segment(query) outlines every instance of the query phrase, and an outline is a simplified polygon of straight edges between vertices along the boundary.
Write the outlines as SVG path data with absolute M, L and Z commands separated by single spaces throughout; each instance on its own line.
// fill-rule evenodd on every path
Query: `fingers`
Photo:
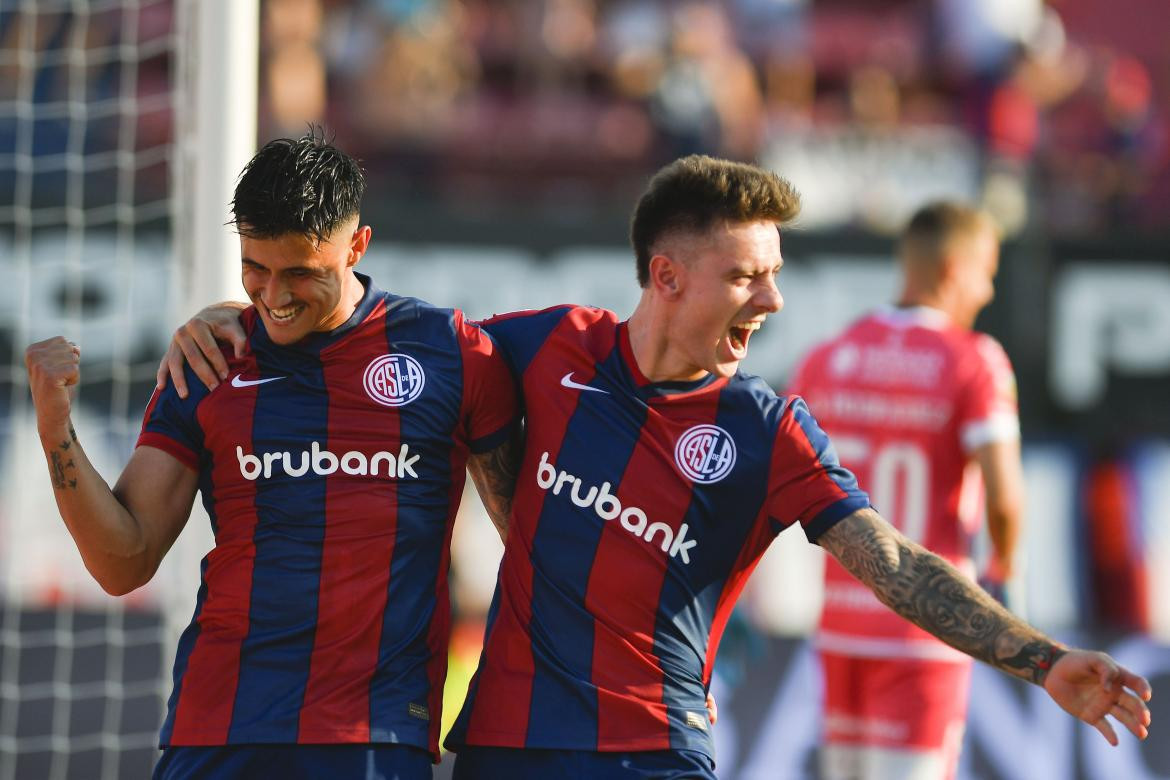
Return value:
M 706 699 L 706 706 L 709 723 L 713 726 L 716 724 L 718 716 L 718 711 L 717 704 L 714 697 L 711 693 L 708 693 Z
M 1092 724 L 1102 735 L 1110 745 L 1116 747 L 1119 743 L 1116 733 L 1106 718 L 1102 717 Z
M 1143 701 L 1149 701 L 1152 696 L 1152 687 L 1148 681 L 1143 677 L 1134 673 L 1127 669 L 1119 666 L 1118 668 L 1120 681 L 1124 687 L 1134 692 L 1135 695 Z
M 244 305 L 236 302 L 224 302 L 203 309 L 189 322 L 187 326 L 207 328 L 209 335 L 228 342 L 233 346 L 235 355 L 238 359 L 246 354 L 248 345 L 247 336 L 239 319 L 239 314 Z M 224 373 L 220 378 L 227 378 Z
M 190 364 L 205 385 L 212 387 L 227 376 L 228 365 L 217 343 L 212 329 L 205 323 L 197 319 L 192 319 L 183 327 L 192 341 L 180 343 Z M 208 366 L 206 372 L 199 369 L 204 366 Z M 237 355 L 241 354 L 237 345 Z
M 183 368 L 185 360 L 182 351 L 176 341 L 172 340 L 163 359 L 166 373 L 171 379 L 180 398 L 188 398 L 188 389 Z M 162 383 L 165 385 L 165 375 Z
M 26 367 L 33 384 L 43 383 L 60 387 L 66 387 L 77 383 L 80 375 L 80 346 L 61 337 L 54 337 L 31 345 L 26 349 L 25 358 Z
M 1148 735 L 1149 715 L 1148 710 L 1136 712 L 1129 708 L 1122 702 L 1112 707 L 1109 714 L 1139 739 L 1145 739 Z M 1139 699 L 1136 704 L 1141 704 Z
M 241 328 L 232 331 L 229 335 L 229 342 L 233 345 L 235 358 L 243 358 L 247 352 L 248 346 L 247 336 Z M 225 370 L 224 378 L 226 378 L 226 363 Z

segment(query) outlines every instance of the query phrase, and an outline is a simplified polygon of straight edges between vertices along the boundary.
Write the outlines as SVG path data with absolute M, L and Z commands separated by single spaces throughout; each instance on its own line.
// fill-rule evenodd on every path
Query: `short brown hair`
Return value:
M 630 238 L 636 257 L 638 282 L 644 288 L 648 283 L 652 246 L 663 234 L 674 231 L 702 232 L 720 221 L 741 223 L 763 220 L 784 224 L 796 216 L 800 208 L 800 197 L 791 184 L 780 176 L 753 165 L 692 154 L 669 164 L 656 173 L 635 208 L 631 223 Z
M 999 239 L 999 229 L 992 217 L 981 209 L 955 201 L 942 200 L 929 203 L 916 211 L 903 231 L 899 243 L 899 252 L 904 260 L 916 259 L 936 261 L 940 260 L 953 240 L 972 236 L 984 229 L 991 230 Z

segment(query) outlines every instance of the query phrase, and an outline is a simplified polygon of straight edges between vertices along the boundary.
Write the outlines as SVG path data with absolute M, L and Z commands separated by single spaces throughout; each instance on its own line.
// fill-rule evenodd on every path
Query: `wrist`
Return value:
M 1036 674 L 1036 682 L 1042 687 L 1045 685 L 1046 679 L 1053 666 L 1065 655 L 1069 652 L 1068 648 L 1052 643 L 1044 650 L 1039 655 L 1035 662 Z
M 57 446 L 64 441 L 76 441 L 76 435 L 70 419 L 67 417 L 61 420 L 46 421 L 38 419 L 37 425 L 39 438 L 44 446 L 51 447 Z

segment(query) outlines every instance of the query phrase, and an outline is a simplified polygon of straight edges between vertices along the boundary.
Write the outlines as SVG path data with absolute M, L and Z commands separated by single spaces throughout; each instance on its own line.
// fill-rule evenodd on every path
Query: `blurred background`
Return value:
M 1005 344 L 1019 377 L 1028 501 L 1025 565 L 1009 589 L 1009 606 L 1062 639 L 1106 648 L 1161 687 L 1170 683 L 1170 15 L 1163 0 L 735 0 L 261 0 L 251 28 L 255 60 L 214 87 L 256 89 L 255 105 L 240 103 L 252 145 L 322 124 L 337 144 L 361 160 L 370 182 L 363 217 L 375 230 L 363 267 L 382 287 L 481 315 L 571 301 L 631 312 L 638 293 L 626 237 L 629 212 L 653 170 L 680 155 L 698 152 L 760 163 L 790 179 L 803 195 L 803 215 L 783 237 L 785 310 L 754 337 L 747 367 L 781 389 L 802 352 L 897 292 L 891 237 L 924 200 L 945 196 L 982 204 L 1000 221 L 1006 237 L 996 299 L 977 324 Z M 145 777 L 153 761 L 175 635 L 191 616 L 200 558 L 211 545 L 205 519 L 196 515 L 154 583 L 122 600 L 108 599 L 89 579 L 57 515 L 32 422 L 23 365 L 26 344 L 60 333 L 82 344 L 84 361 L 77 429 L 98 468 L 112 481 L 131 451 L 159 358 L 174 327 L 214 295 L 201 286 L 218 265 L 239 268 L 232 248 L 192 250 L 190 196 L 196 172 L 220 155 L 190 140 L 192 129 L 223 118 L 196 101 L 189 79 L 218 49 L 192 54 L 183 45 L 198 15 L 199 0 L 0 0 L 0 631 L 0 777 Z M 718 667 L 720 775 L 724 777 L 815 778 L 817 675 L 805 639 L 820 606 L 819 552 L 786 532 L 756 572 L 725 638 Z M 1157 738 L 1111 749 L 1032 690 L 979 668 L 964 754 L 964 778 L 1170 778 L 1170 744 Z M 458 616 L 446 705 L 453 716 L 475 662 L 500 547 L 474 495 L 468 494 L 455 534 L 452 578 Z M 1170 718 L 1154 699 L 1155 724 Z

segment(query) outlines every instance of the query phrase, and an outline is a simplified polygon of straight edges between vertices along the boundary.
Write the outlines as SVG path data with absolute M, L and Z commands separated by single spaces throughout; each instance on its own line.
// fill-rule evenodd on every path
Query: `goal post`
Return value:
M 185 83 L 189 99 L 177 107 L 180 159 L 177 184 L 181 195 L 173 201 L 182 213 L 175 213 L 174 222 L 180 266 L 184 270 L 181 321 L 208 302 L 240 298 L 239 244 L 235 232 L 226 224 L 236 179 L 256 148 L 258 71 L 259 0 L 181 0 L 179 25 L 191 31 L 180 38 L 181 59 L 180 76 Z
M 0 779 L 85 777 L 107 780 L 148 775 L 157 757 L 157 735 L 171 685 L 171 659 L 178 630 L 191 618 L 202 556 L 212 546 L 209 525 L 199 502 L 188 525 L 151 584 L 120 600 L 106 596 L 87 573 L 60 518 L 38 441 L 22 356 L 29 343 L 60 334 L 82 345 L 82 375 L 73 409 L 79 439 L 102 476 L 112 483 L 131 454 L 162 350 L 175 326 L 201 304 L 240 295 L 238 239 L 226 222 L 236 176 L 256 147 L 259 0 L 0 0 L 0 279 L 0 452 Z

